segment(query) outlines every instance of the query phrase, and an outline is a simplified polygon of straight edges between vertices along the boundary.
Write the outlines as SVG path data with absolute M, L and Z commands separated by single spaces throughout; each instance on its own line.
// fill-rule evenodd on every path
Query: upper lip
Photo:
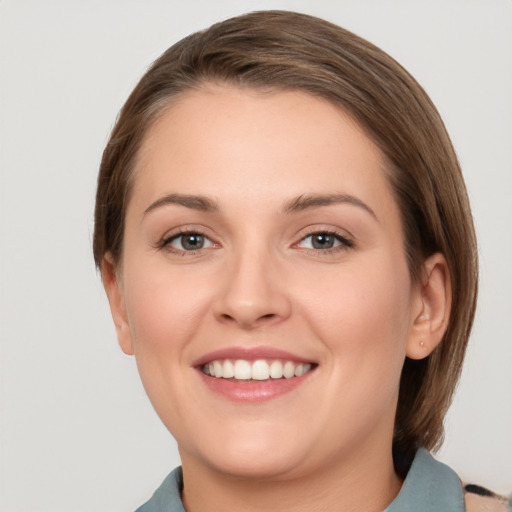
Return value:
M 277 349 L 273 347 L 258 346 L 256 347 L 228 347 L 210 352 L 193 361 L 192 366 L 201 366 L 216 360 L 220 360 L 227 359 L 236 360 L 240 359 L 244 360 L 253 361 L 260 359 L 277 359 L 299 363 L 316 363 L 312 360 L 283 350 Z

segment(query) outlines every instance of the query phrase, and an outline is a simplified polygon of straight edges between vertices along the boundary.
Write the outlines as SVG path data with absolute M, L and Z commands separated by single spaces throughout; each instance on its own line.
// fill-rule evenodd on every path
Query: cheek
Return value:
M 312 299 L 309 304 L 310 320 L 314 324 L 319 336 L 329 348 L 331 359 L 339 363 L 337 367 L 348 378 L 366 373 L 369 381 L 380 378 L 395 386 L 398 380 L 405 356 L 406 344 L 410 327 L 410 280 L 406 265 L 391 258 L 378 258 L 371 264 L 354 265 L 325 277 L 324 282 L 317 280 L 310 296 Z M 314 300 L 321 295 L 322 300 Z M 367 368 L 367 372 L 362 372 L 362 368 Z
M 126 306 L 136 356 L 151 352 L 157 358 L 165 352 L 173 352 L 180 346 L 186 343 L 192 336 L 199 319 L 205 315 L 208 301 L 209 286 L 197 286 L 202 277 L 188 275 L 186 270 L 171 272 L 168 267 L 155 265 L 144 265 L 145 273 L 137 272 L 143 265 L 131 265 L 132 273 L 127 276 L 125 294 L 127 299 Z
M 187 406 L 190 402 L 190 384 L 186 378 L 189 367 L 191 342 L 197 334 L 202 319 L 207 314 L 208 294 L 211 287 L 198 285 L 203 279 L 196 280 L 185 271 L 170 272 L 169 266 L 156 264 L 140 265 L 133 264 L 128 268 L 125 288 L 126 306 L 136 362 L 142 383 L 151 402 L 165 425 L 175 427 L 180 425 L 183 418 L 188 417 Z M 140 270 L 144 266 L 144 273 Z

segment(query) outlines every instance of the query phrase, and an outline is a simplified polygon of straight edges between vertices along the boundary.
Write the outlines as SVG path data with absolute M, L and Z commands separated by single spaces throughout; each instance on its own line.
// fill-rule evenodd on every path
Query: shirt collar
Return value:
M 465 512 L 462 486 L 459 479 L 453 470 L 433 458 L 424 448 L 418 450 L 399 494 L 395 499 L 383 512 L 442 512 L 446 511 L 455 512 Z M 183 484 L 182 467 L 178 467 L 170 474 L 148 502 L 137 510 L 137 512 L 185 512 L 180 495 Z
M 427 450 L 421 448 L 417 452 L 400 492 L 393 502 L 383 512 L 409 512 L 413 510 L 417 512 L 445 511 L 456 512 L 464 512 L 464 497 L 461 483 L 456 473 L 444 464 L 434 459 Z

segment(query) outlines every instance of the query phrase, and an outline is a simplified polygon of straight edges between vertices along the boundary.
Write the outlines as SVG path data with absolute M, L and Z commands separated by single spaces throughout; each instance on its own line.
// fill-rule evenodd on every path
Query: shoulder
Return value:
M 136 512 L 185 512 L 181 499 L 181 493 L 183 486 L 183 479 L 181 467 L 178 467 L 169 474 L 147 502 L 137 509 Z
M 482 487 L 472 484 L 464 485 L 456 473 L 446 465 L 436 460 L 427 450 L 420 448 L 417 452 L 403 484 L 400 492 L 393 502 L 386 508 L 385 512 L 438 512 L 512 512 L 511 498 L 501 497 Z
M 504 496 L 500 496 L 485 488 L 472 484 L 466 484 L 464 487 L 464 496 L 466 512 L 512 512 L 512 495 L 510 500 Z
M 460 480 L 454 471 L 444 464 L 436 460 L 427 450 L 420 448 L 417 452 L 400 491 L 394 501 L 386 508 L 384 512 L 409 512 L 413 510 L 417 512 L 465 512 L 463 489 Z

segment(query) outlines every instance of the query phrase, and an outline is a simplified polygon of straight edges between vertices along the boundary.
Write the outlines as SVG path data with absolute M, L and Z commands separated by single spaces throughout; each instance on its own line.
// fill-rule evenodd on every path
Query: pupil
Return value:
M 204 244 L 204 236 L 197 234 L 190 234 L 182 237 L 182 245 L 184 249 L 189 250 L 196 250 L 202 248 Z
M 313 247 L 317 249 L 328 249 L 333 247 L 334 241 L 334 237 L 330 235 L 326 234 L 318 234 L 313 236 L 312 243 Z

